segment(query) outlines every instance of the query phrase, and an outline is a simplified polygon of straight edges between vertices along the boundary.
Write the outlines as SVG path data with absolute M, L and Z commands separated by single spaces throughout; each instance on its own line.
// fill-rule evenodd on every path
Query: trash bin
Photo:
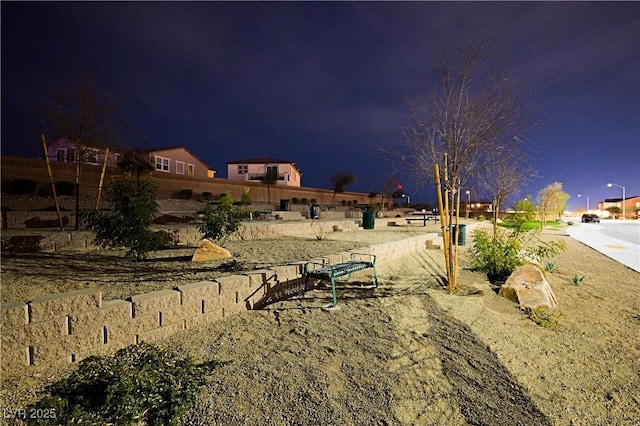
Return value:
M 466 225 L 462 224 L 458 224 L 458 246 L 465 246 L 466 244 Z M 452 236 L 455 235 L 456 229 L 456 225 L 452 225 Z
M 289 206 L 290 200 L 288 199 L 281 199 L 280 202 L 280 210 L 283 211 L 287 211 L 289 210 Z
M 375 225 L 375 211 L 373 211 L 367 210 L 363 212 L 363 229 L 374 229 Z
M 320 206 L 316 204 L 310 206 L 310 219 L 319 219 Z

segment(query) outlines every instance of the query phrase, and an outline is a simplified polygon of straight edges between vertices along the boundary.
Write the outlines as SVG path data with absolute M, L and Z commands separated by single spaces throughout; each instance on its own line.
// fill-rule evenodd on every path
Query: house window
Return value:
M 86 155 L 86 162 L 92 164 L 98 164 L 98 151 L 93 149 L 88 149 Z
M 237 168 L 237 173 L 240 174 L 247 174 L 248 172 L 248 165 L 238 165 Z
M 59 162 L 65 162 L 66 158 L 66 150 L 62 149 L 58 149 L 57 151 L 56 149 L 56 161 Z
M 194 176 L 195 174 L 195 165 L 191 164 L 188 164 L 188 175 L 190 176 Z
M 165 172 L 169 172 L 169 164 L 170 160 L 167 158 L 156 156 L 155 157 L 155 166 L 156 170 Z
M 277 175 L 278 173 L 278 167 L 276 166 L 267 166 L 266 169 L 267 174 L 273 173 L 273 174 Z
M 184 169 L 185 163 L 180 161 L 176 161 L 176 174 L 184 174 Z
M 75 162 L 75 150 L 73 149 L 57 149 L 56 152 L 56 161 L 61 162 Z

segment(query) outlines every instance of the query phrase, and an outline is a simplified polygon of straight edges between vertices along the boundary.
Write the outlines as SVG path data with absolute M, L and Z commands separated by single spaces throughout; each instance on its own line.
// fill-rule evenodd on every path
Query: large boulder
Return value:
M 192 257 L 192 262 L 198 262 L 229 258 L 232 257 L 231 253 L 227 250 L 221 247 L 207 239 L 201 240 Z
M 555 308 L 557 305 L 556 297 L 551 288 L 542 271 L 538 266 L 531 264 L 527 264 L 517 268 L 500 288 L 499 295 L 519 304 L 521 308 L 535 308 L 540 307 Z

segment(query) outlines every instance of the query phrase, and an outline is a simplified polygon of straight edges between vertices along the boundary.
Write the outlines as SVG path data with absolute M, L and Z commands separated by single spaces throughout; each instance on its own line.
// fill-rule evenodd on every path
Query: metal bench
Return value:
M 374 277 L 374 284 L 371 288 L 377 288 L 378 284 L 377 274 L 375 265 L 376 261 L 376 255 L 363 253 L 352 253 L 350 261 L 343 262 L 332 265 L 330 264 L 310 261 L 305 264 L 305 280 L 304 289 L 306 292 L 308 279 L 313 278 L 331 282 L 333 302 L 333 307 L 337 307 L 337 300 L 335 282 L 336 278 L 348 275 L 349 280 L 352 273 L 371 268 L 373 269 Z M 361 260 L 356 258 L 359 256 L 367 257 L 371 260 Z M 315 269 L 311 269 L 313 265 L 321 267 Z

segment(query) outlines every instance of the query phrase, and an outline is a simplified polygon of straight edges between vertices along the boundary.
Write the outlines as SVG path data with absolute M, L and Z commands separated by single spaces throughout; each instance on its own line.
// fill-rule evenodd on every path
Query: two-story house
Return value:
M 291 186 L 300 187 L 302 174 L 293 162 L 266 157 L 259 158 L 227 162 L 228 180 L 260 182 L 267 173 L 274 173 L 277 177 L 276 185 Z
M 204 178 L 215 178 L 215 171 L 210 169 L 208 165 L 184 146 L 148 149 L 141 150 L 148 156 L 150 162 L 158 173 L 163 173 Z M 103 165 L 106 151 L 105 147 L 79 146 L 67 137 L 61 137 L 47 146 L 49 161 L 75 163 L 79 158 L 83 164 L 96 165 Z M 107 166 L 116 167 L 123 152 L 123 148 L 109 150 Z

